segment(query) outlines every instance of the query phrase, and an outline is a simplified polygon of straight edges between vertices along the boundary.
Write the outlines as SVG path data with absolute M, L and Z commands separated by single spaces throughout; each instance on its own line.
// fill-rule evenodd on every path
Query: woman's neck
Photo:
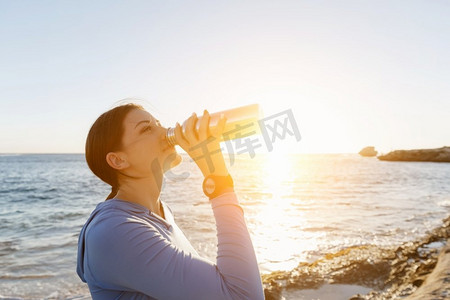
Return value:
M 161 209 L 161 204 L 159 199 L 161 191 L 162 180 L 157 180 L 153 177 L 146 178 L 136 179 L 125 178 L 119 182 L 121 183 L 115 198 L 139 204 L 147 208 L 154 213 L 164 218 L 163 213 Z

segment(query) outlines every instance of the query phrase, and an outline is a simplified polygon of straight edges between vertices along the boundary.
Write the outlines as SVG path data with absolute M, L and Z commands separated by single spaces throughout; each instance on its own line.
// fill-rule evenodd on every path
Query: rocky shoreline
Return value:
M 263 276 L 263 281 L 266 299 L 284 299 L 283 295 L 290 290 L 318 289 L 322 286 L 343 284 L 366 287 L 373 290 L 367 294 L 357 294 L 349 298 L 353 300 L 373 300 L 405 298 L 409 296 L 411 300 L 420 299 L 432 299 L 424 296 L 420 297 L 426 293 L 433 293 L 433 299 L 448 299 L 450 287 L 450 251 L 448 240 L 450 236 L 450 216 L 443 221 L 443 225 L 435 229 L 420 240 L 405 243 L 397 247 L 387 248 L 381 248 L 371 245 L 356 246 L 341 250 L 337 253 L 329 254 L 312 263 L 302 263 L 292 270 L 287 272 L 275 272 Z M 436 271 L 438 275 L 433 275 Z
M 450 162 L 450 147 L 445 146 L 440 148 L 432 149 L 425 149 L 403 150 L 396 150 L 383 155 L 378 156 L 378 160 L 389 161 L 403 161 L 436 162 Z
M 438 258 L 437 264 L 432 273 L 427 277 L 425 281 L 407 300 L 435 299 L 437 300 L 446 299 L 450 299 L 450 241 L 448 241 L 446 246 L 442 249 Z

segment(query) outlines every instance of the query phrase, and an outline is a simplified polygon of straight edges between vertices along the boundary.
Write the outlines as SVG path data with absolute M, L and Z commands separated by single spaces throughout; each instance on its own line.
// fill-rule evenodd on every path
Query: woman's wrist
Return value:
M 209 175 L 224 176 L 228 176 L 229 173 L 224 160 L 223 158 L 221 159 L 214 159 L 210 161 L 203 159 L 203 161 L 197 163 L 197 165 L 200 169 L 204 177 L 208 176 Z
M 229 174 L 228 170 L 226 168 L 224 169 L 215 169 L 215 170 L 211 172 L 211 171 L 202 172 L 204 176 L 205 177 L 210 176 L 208 175 L 223 176 L 228 176 Z

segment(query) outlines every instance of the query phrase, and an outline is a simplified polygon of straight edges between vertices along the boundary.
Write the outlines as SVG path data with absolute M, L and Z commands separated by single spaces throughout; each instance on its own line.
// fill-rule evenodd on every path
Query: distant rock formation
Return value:
M 358 153 L 362 156 L 369 157 L 371 157 L 376 156 L 378 152 L 377 152 L 373 146 L 369 146 L 364 148 Z
M 396 150 L 383 155 L 378 156 L 378 159 L 386 161 L 416 161 L 439 162 L 450 162 L 450 147 L 446 146 L 448 147 L 444 147 L 433 149 L 427 149 L 405 150 Z

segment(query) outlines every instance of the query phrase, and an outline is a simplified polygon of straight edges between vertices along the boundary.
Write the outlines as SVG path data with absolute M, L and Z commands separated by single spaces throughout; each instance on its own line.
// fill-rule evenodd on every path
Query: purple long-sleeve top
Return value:
M 234 192 L 228 192 L 210 201 L 216 222 L 218 245 L 216 263 L 200 257 L 174 221 L 170 208 L 161 200 L 165 218 L 160 217 L 141 205 L 117 199 L 111 199 L 98 204 L 81 231 L 78 244 L 78 253 L 77 272 L 81 279 L 88 284 L 93 299 L 258 299 L 264 299 L 262 284 L 255 254 L 244 218 L 243 211 Z

